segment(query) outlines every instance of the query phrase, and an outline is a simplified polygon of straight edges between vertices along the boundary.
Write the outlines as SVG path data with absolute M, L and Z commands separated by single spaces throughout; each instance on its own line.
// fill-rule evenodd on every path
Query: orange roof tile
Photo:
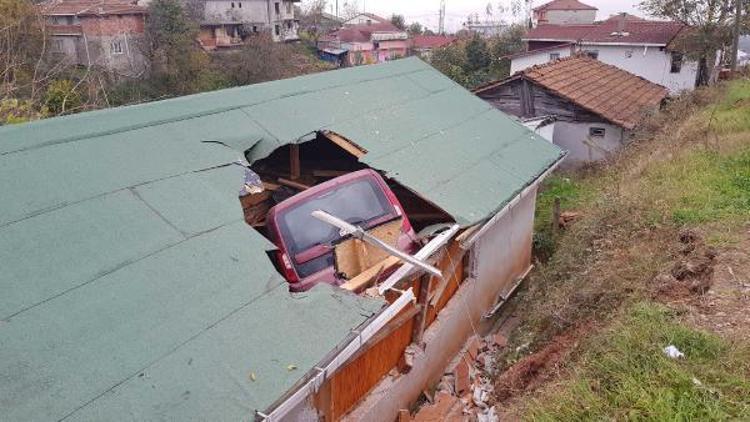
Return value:
M 583 55 L 576 55 L 551 62 L 544 65 L 534 66 L 519 73 L 523 77 L 586 109 L 628 129 L 635 127 L 640 119 L 642 112 L 646 109 L 658 107 L 661 101 L 667 96 L 668 92 L 666 88 L 623 70 Z

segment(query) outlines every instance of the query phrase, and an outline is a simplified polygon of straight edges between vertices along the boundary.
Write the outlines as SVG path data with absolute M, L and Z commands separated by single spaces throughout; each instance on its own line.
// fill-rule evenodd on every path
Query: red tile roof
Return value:
M 79 16 L 94 15 L 140 14 L 147 14 L 147 8 L 137 5 L 134 1 L 124 0 L 48 0 L 38 4 L 43 15 L 75 15 Z
M 576 0 L 554 0 L 550 2 L 537 7 L 532 10 L 536 11 L 559 10 L 598 10 L 596 7 L 590 6 L 580 2 Z
M 541 24 L 540 24 L 534 28 L 530 29 L 523 39 L 526 40 L 543 40 L 547 41 L 550 40 L 564 42 L 574 42 L 582 39 L 596 27 L 596 24 L 575 25 Z
M 434 35 L 418 35 L 412 38 L 412 44 L 413 48 L 422 49 L 427 49 L 443 47 L 452 43 L 456 41 L 458 38 L 454 36 Z
M 621 16 L 614 16 L 605 21 L 590 25 L 562 25 L 542 24 L 530 30 L 523 40 L 579 41 L 583 43 L 612 43 L 668 45 L 686 26 L 682 23 L 670 21 L 649 21 L 626 16 L 625 22 L 621 22 Z
M 613 123 L 628 129 L 634 128 L 640 120 L 644 111 L 656 108 L 668 93 L 667 89 L 621 69 L 583 55 L 576 55 L 541 65 L 532 67 L 518 73 L 507 80 L 486 85 L 474 91 L 478 94 L 517 79 L 524 78 L 585 109 L 600 116 Z

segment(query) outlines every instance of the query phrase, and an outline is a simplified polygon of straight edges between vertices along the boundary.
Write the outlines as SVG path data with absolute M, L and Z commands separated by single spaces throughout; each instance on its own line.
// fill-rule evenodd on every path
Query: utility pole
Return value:
M 438 32 L 441 36 L 445 34 L 445 24 L 446 4 L 446 0 L 441 0 L 440 10 L 439 15 L 439 27 Z
M 743 2 L 740 0 L 735 0 L 736 5 L 734 26 L 733 41 L 732 48 L 731 67 L 732 71 L 737 71 L 739 48 L 739 42 L 740 38 L 741 26 L 742 6 Z

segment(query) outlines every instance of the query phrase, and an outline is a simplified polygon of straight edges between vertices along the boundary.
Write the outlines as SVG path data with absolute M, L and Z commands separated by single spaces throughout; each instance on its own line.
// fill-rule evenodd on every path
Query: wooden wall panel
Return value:
M 333 421 L 337 420 L 347 412 L 365 396 L 392 368 L 397 367 L 406 348 L 411 342 L 415 308 L 411 306 L 401 312 L 411 316 L 405 321 L 400 321 L 398 316 L 394 320 L 402 324 L 385 337 L 378 340 L 365 352 L 357 356 L 349 363 L 333 376 L 329 382 L 330 386 L 330 410 L 326 413 Z

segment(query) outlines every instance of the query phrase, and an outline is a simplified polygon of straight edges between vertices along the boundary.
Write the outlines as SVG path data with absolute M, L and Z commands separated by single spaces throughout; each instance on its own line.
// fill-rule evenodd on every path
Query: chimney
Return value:
M 625 32 L 627 16 L 627 13 L 623 12 L 621 14 L 620 12 L 617 22 L 617 32 L 621 34 L 624 34 Z

